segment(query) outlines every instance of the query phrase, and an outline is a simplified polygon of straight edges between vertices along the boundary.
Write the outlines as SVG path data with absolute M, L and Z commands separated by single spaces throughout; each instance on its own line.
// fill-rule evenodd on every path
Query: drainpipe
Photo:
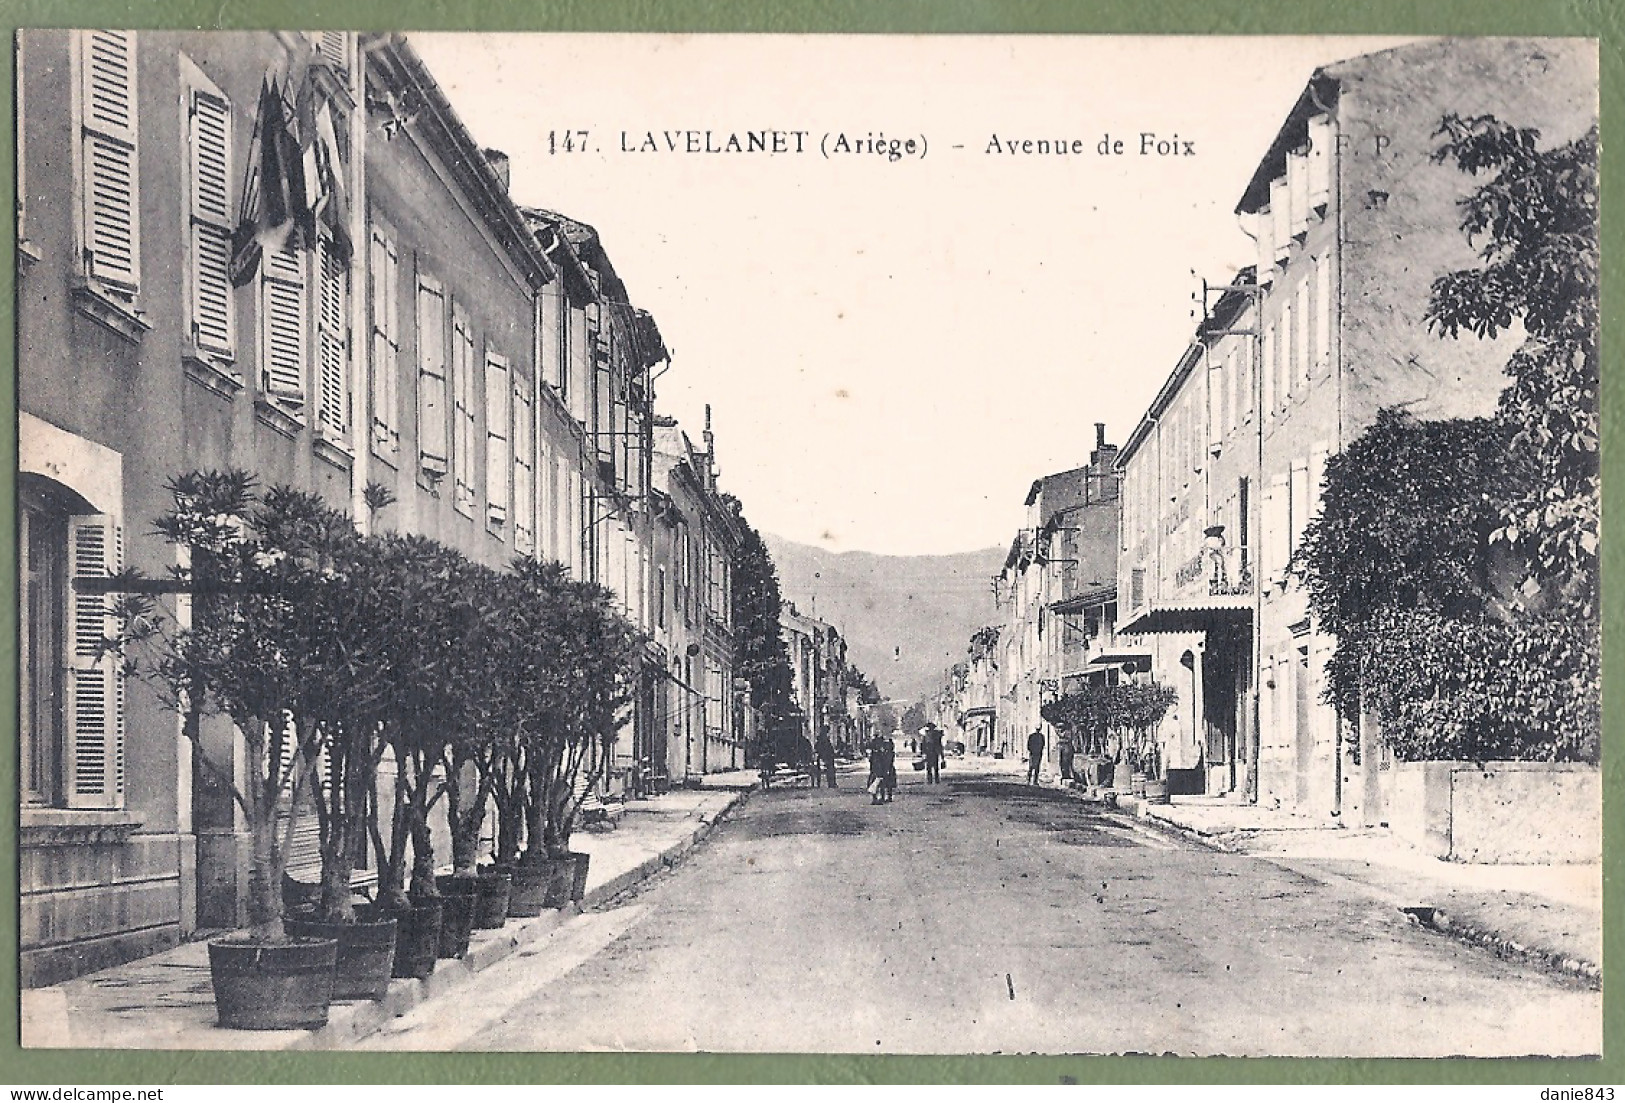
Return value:
M 365 99 L 365 69 L 369 59 L 357 35 L 352 77 L 356 100 L 350 114 L 351 151 L 349 231 L 353 248 L 348 272 L 351 292 L 348 351 L 351 369 L 349 374 L 352 396 L 351 444 L 354 452 L 351 469 L 351 512 L 358 530 L 364 535 L 371 533 L 372 518 L 364 497 L 370 474 L 371 432 L 371 391 L 366 363 L 371 354 L 370 293 L 368 275 L 371 253 L 367 217 L 366 171 L 367 121 Z
M 1250 722 L 1247 742 L 1249 763 L 1246 788 L 1247 803 L 1256 805 L 1259 801 L 1260 787 L 1262 652 L 1262 598 L 1264 581 L 1261 569 L 1263 462 L 1263 429 L 1264 419 L 1262 383 L 1264 326 L 1263 321 L 1264 294 L 1260 273 L 1255 271 L 1255 285 L 1259 290 L 1253 297 L 1253 345 L 1252 354 L 1253 410 L 1255 422 L 1255 468 L 1249 503 L 1248 529 L 1254 534 L 1254 552 L 1250 566 L 1253 579 L 1253 611 L 1251 659 Z M 1257 235 L 1248 232 L 1243 223 L 1242 232 L 1257 242 Z

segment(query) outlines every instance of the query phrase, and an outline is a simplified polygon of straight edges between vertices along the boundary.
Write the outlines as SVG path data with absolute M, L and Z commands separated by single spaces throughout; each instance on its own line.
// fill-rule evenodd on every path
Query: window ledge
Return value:
M 71 294 L 75 307 L 96 322 L 132 344 L 138 344 L 144 335 L 152 329 L 152 324 L 127 304 L 119 301 L 99 285 L 81 278 L 72 287 Z
M 245 385 L 242 376 L 230 368 L 227 364 L 206 353 L 189 349 L 181 358 L 186 377 L 212 393 L 229 401 L 235 398 Z
M 313 440 L 313 450 L 317 457 L 342 470 L 350 470 L 354 461 L 353 453 L 330 432 L 319 429 Z
M 279 434 L 289 439 L 295 439 L 304 426 L 303 420 L 268 398 L 261 396 L 255 400 L 255 416 L 258 421 Z
M 122 844 L 142 826 L 142 820 L 126 811 L 103 811 L 24 807 L 20 812 L 19 844 L 25 847 L 65 846 L 95 844 Z

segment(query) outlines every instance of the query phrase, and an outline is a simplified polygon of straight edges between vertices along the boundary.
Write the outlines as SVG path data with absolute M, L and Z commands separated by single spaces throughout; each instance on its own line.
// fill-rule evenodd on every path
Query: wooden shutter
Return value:
M 1275 363 L 1277 354 L 1276 327 L 1272 324 L 1265 324 L 1261 333 L 1262 350 L 1261 380 L 1262 384 L 1262 415 L 1273 415 L 1276 408 L 1276 397 L 1275 384 L 1276 378 Z
M 320 57 L 347 83 L 351 68 L 350 51 L 352 32 L 340 31 L 321 31 L 313 33 L 313 43 L 316 47 Z
M 393 456 L 399 448 L 397 379 L 399 342 L 398 299 L 399 283 L 399 257 L 393 242 L 381 229 L 373 228 L 370 241 L 371 318 L 372 336 L 371 397 L 373 444 L 383 454 Z
M 536 471 L 534 406 L 530 383 L 516 371 L 513 375 L 512 411 L 513 415 L 512 439 L 514 462 L 514 525 L 516 550 L 528 555 L 536 551 Z
M 1330 367 L 1330 347 L 1332 318 L 1331 259 L 1328 255 L 1317 259 L 1315 270 L 1315 318 L 1314 361 L 1316 370 Z
M 78 593 L 70 586 L 68 606 L 69 611 L 67 701 L 67 803 L 70 808 L 111 809 L 122 807 L 124 791 L 124 687 L 117 656 L 103 651 L 103 643 L 119 630 L 112 615 L 113 598 L 107 595 Z M 83 515 L 69 518 L 69 579 L 104 579 L 120 568 L 119 531 L 108 515 Z
M 452 313 L 452 349 L 451 378 L 453 410 L 452 464 L 454 476 L 454 507 L 467 514 L 472 514 L 475 499 L 474 476 L 474 431 L 475 427 L 473 365 L 474 339 L 468 322 L 461 310 L 454 305 Z
M 444 295 L 438 283 L 420 275 L 417 293 L 418 344 L 418 444 L 422 469 L 436 475 L 445 475 L 449 454 L 446 417 L 446 340 Z
M 1308 514 L 1310 518 L 1318 516 L 1320 512 L 1324 486 L 1325 468 L 1329 455 L 1329 445 L 1324 442 L 1316 442 L 1310 451 L 1308 474 Z
M 1307 233 L 1309 217 L 1309 178 L 1308 157 L 1306 152 L 1294 152 L 1287 155 L 1287 175 L 1288 189 L 1291 205 L 1291 229 L 1294 236 L 1302 239 Z
M 1308 522 L 1310 511 L 1310 485 L 1309 470 L 1307 462 L 1293 466 L 1290 473 L 1289 494 L 1289 504 L 1290 516 L 1289 525 L 1290 537 L 1286 548 L 1288 559 L 1295 552 L 1300 544 L 1303 531 Z
M 1264 207 L 1257 212 L 1256 222 L 1257 240 L 1257 250 L 1255 280 L 1260 287 L 1268 287 L 1273 281 L 1275 273 L 1276 253 L 1274 239 L 1274 229 L 1275 221 L 1273 213 L 1269 207 Z
M 1294 299 L 1285 295 L 1282 288 L 1284 301 L 1274 331 L 1276 345 L 1274 359 L 1278 374 L 1277 389 L 1277 399 L 1279 407 L 1285 407 L 1292 397 L 1297 375 L 1294 366 Z
M 1335 139 L 1332 120 L 1329 115 L 1321 114 L 1310 118 L 1308 122 L 1308 150 L 1307 183 L 1308 201 L 1311 207 L 1320 212 L 1324 213 L 1329 203 L 1331 187 L 1331 170 Z
M 292 240 L 282 249 L 265 255 L 262 264 L 262 327 L 262 388 L 265 394 L 283 404 L 302 407 L 306 400 L 305 368 L 308 343 L 308 328 L 306 292 L 306 254 Z
M 486 496 L 488 521 L 499 524 L 507 522 L 509 511 L 509 494 L 513 460 L 510 450 L 511 444 L 509 375 L 507 363 L 501 356 L 488 351 L 485 366 L 485 405 L 487 436 L 486 449 Z
M 82 141 L 81 187 L 84 255 L 89 277 L 134 293 L 139 283 L 139 201 L 137 148 L 136 39 L 134 32 L 96 30 L 79 32 L 79 46 Z
M 197 348 L 231 357 L 235 341 L 234 297 L 229 275 L 232 208 L 231 197 L 232 114 L 229 101 L 215 91 L 194 87 L 188 92 L 190 224 L 190 298 L 192 339 Z
M 1285 176 L 1272 181 L 1270 188 L 1270 206 L 1273 222 L 1271 234 L 1274 246 L 1274 262 L 1283 262 L 1288 258 L 1292 242 L 1293 224 L 1292 195 Z
M 341 437 L 348 433 L 349 417 L 347 292 L 348 273 L 346 267 L 339 259 L 331 243 L 324 240 L 318 250 L 319 269 L 317 302 L 318 400 L 317 414 L 320 425 L 331 434 Z
M 1300 384 L 1306 388 L 1309 381 L 1313 356 L 1310 347 L 1310 281 L 1306 279 L 1298 284 L 1295 309 L 1295 331 L 1293 339 L 1294 368 Z

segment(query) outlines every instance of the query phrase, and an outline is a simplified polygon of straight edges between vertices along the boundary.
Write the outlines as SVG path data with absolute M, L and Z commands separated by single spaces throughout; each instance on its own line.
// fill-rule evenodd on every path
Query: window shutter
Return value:
M 262 389 L 269 396 L 285 404 L 302 407 L 306 400 L 305 377 L 308 337 L 306 290 L 306 255 L 291 242 L 282 249 L 265 255 L 262 265 Z
M 370 251 L 372 349 L 371 395 L 373 444 L 384 455 L 394 455 L 399 446 L 397 381 L 399 340 L 398 303 L 399 277 L 399 259 L 393 242 L 381 231 L 375 228 L 371 234 Z
M 499 355 L 487 352 L 485 375 L 485 398 L 487 435 L 486 456 L 486 484 L 487 518 L 492 523 L 505 523 L 508 518 L 513 459 L 510 453 L 511 440 L 509 374 L 506 361 Z
M 124 791 L 124 687 L 117 656 L 102 651 L 103 643 L 119 630 L 111 614 L 113 599 L 107 595 L 79 593 L 69 587 L 67 770 L 67 803 L 70 808 L 111 809 L 122 807 Z M 120 568 L 119 531 L 108 515 L 84 515 L 69 518 L 69 579 L 105 579 Z
M 449 454 L 446 417 L 446 361 L 445 300 L 439 284 L 420 276 L 417 294 L 419 384 L 418 389 L 418 443 L 421 465 L 425 471 L 438 475 L 446 474 Z
M 1332 313 L 1331 264 L 1329 255 L 1318 259 L 1315 270 L 1315 327 L 1314 362 L 1316 370 L 1329 368 Z
M 1256 222 L 1257 238 L 1257 253 L 1255 277 L 1257 284 L 1261 287 L 1267 287 L 1273 282 L 1275 273 L 1276 253 L 1274 238 L 1275 217 L 1272 210 L 1267 206 L 1257 212 Z
M 323 31 L 314 33 L 314 43 L 321 58 L 347 83 L 351 69 L 350 48 L 352 33 L 344 31 Z
M 348 432 L 349 416 L 347 295 L 346 288 L 348 277 L 346 266 L 341 263 L 330 242 L 322 241 L 318 251 L 319 264 L 317 336 L 319 385 L 317 414 L 319 423 L 330 435 L 342 437 Z
M 1276 342 L 1275 357 L 1275 366 L 1278 373 L 1277 394 L 1279 404 L 1283 407 L 1290 401 L 1296 379 L 1294 367 L 1294 301 L 1288 297 L 1283 303 L 1274 333 Z
M 1286 549 L 1288 559 L 1295 552 L 1301 543 L 1302 533 L 1308 522 L 1310 510 L 1310 486 L 1309 467 L 1305 464 L 1293 466 L 1290 474 L 1289 495 L 1289 504 L 1290 516 L 1289 522 L 1290 536 Z
M 1287 155 L 1287 177 L 1291 209 L 1291 224 L 1292 234 L 1301 240 L 1307 233 L 1309 217 L 1309 178 L 1308 157 L 1306 152 L 1294 152 Z
M 81 78 L 83 242 L 88 277 L 134 292 L 139 285 L 139 206 L 137 152 L 136 41 L 134 32 L 96 30 L 79 32 Z
M 1271 234 L 1274 246 L 1273 263 L 1285 262 L 1289 255 L 1292 242 L 1293 216 L 1291 191 L 1284 176 L 1272 181 L 1270 188 L 1270 206 L 1273 222 Z
M 191 262 L 190 273 L 192 339 L 196 347 L 230 357 L 235 349 L 234 298 L 229 273 L 232 207 L 230 179 L 232 122 L 230 102 L 216 92 L 193 87 L 189 94 L 189 166 Z
M 534 407 L 529 381 L 514 372 L 513 377 L 513 417 L 514 485 L 515 549 L 526 554 L 534 554 L 536 541 L 535 482 L 535 467 Z
M 452 462 L 454 477 L 454 507 L 466 514 L 472 514 L 475 499 L 474 476 L 474 431 L 475 425 L 473 371 L 474 339 L 466 318 L 455 305 L 452 312 L 452 350 L 451 379 L 453 410 Z
M 1275 362 L 1277 354 L 1276 329 L 1275 325 L 1265 325 L 1262 334 L 1262 414 L 1273 415 L 1276 406 L 1275 389 Z
M 1294 364 L 1299 383 L 1306 388 L 1310 378 L 1312 355 L 1309 343 L 1310 339 L 1310 298 L 1311 288 L 1310 281 L 1306 279 L 1299 283 L 1296 294 L 1294 346 Z
M 1323 213 L 1328 208 L 1331 188 L 1331 168 L 1334 149 L 1334 136 L 1332 119 L 1328 115 L 1320 114 L 1310 118 L 1308 125 L 1308 137 L 1309 143 L 1307 173 L 1308 201 L 1311 207 Z
M 1309 459 L 1308 478 L 1308 511 L 1311 518 L 1319 516 L 1324 488 L 1325 469 L 1329 453 L 1329 446 L 1324 442 L 1317 442 L 1312 448 Z

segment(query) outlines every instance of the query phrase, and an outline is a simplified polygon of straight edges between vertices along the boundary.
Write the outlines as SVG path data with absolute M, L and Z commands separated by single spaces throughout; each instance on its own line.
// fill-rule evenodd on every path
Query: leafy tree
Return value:
M 793 712 L 793 673 L 780 625 L 782 595 L 772 557 L 759 533 L 745 520 L 740 500 L 730 495 L 723 496 L 745 536 L 734 558 L 731 576 L 731 599 L 734 616 L 735 668 L 738 676 L 749 681 L 751 704 L 760 711 L 762 739 L 771 741 Z
M 912 701 L 905 706 L 900 724 L 905 734 L 912 738 L 928 723 L 929 718 L 923 704 L 918 701 Z
M 1521 549 L 1536 578 L 1581 605 L 1596 602 L 1599 528 L 1599 244 L 1598 131 L 1594 125 L 1582 138 L 1542 151 L 1537 130 L 1510 126 L 1492 116 L 1463 117 L 1452 114 L 1442 119 L 1435 161 L 1452 161 L 1466 174 L 1489 178 L 1461 201 L 1463 231 L 1479 250 L 1481 266 L 1447 273 L 1433 282 L 1427 316 L 1430 329 L 1452 339 L 1465 330 L 1490 339 L 1520 323 L 1526 337 L 1505 366 L 1512 381 L 1501 396 L 1497 415 L 1512 431 L 1512 444 L 1538 464 L 1538 475 L 1505 503 L 1497 536 Z
M 1142 739 L 1162 720 L 1177 701 L 1177 692 L 1170 686 L 1159 682 L 1102 684 L 1089 682 L 1042 705 L 1039 712 L 1047 722 L 1075 737 L 1086 755 L 1118 754 L 1122 751 L 1121 737 L 1132 734 Z M 1119 745 L 1111 748 L 1114 735 Z

